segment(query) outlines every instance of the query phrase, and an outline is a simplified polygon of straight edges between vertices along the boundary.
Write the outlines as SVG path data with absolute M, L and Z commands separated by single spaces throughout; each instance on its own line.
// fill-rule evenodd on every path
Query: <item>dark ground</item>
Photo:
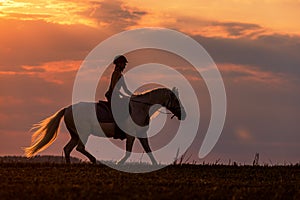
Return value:
M 142 174 L 133 174 L 117 171 L 104 165 L 94 165 L 83 163 L 68 165 L 64 164 L 44 163 L 2 162 L 0 165 L 0 199 L 40 199 L 44 200 L 49 199 L 296 199 L 300 199 L 300 166 L 280 166 L 268 167 L 209 165 L 183 165 L 169 166 L 158 171 Z

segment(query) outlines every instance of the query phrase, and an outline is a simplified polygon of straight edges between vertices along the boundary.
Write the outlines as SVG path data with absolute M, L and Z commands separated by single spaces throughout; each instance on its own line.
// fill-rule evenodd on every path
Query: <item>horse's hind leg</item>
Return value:
M 68 143 L 64 148 L 64 152 L 67 165 L 68 164 L 70 163 L 70 154 L 71 152 L 78 143 L 78 141 L 79 141 L 77 137 L 71 137 L 71 139 Z
M 89 153 L 89 152 L 85 150 L 85 147 L 83 143 L 81 142 L 83 141 L 79 141 L 78 146 L 77 144 L 76 150 L 78 151 L 89 158 L 89 159 L 94 165 L 96 162 L 96 158 Z
M 64 148 L 64 150 L 66 162 L 68 165 L 70 162 L 70 154 L 71 152 L 78 143 L 79 141 L 79 137 L 73 123 L 69 123 L 68 118 L 69 120 L 68 116 L 65 116 L 64 120 L 65 120 L 66 127 L 70 134 L 71 138 L 71 139 Z

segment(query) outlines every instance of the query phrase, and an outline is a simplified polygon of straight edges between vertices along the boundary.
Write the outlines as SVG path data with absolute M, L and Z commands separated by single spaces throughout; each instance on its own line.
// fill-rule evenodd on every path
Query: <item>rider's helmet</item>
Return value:
M 124 63 L 128 63 L 128 62 L 125 56 L 123 55 L 118 55 L 114 58 L 113 63 L 114 64 L 121 62 Z

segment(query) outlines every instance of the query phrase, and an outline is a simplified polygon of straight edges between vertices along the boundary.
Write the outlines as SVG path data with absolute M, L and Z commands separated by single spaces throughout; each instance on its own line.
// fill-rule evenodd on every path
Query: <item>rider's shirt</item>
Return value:
M 105 95 L 110 102 L 112 94 L 112 93 L 117 84 L 117 83 L 120 79 L 124 81 L 122 73 L 120 69 L 116 68 L 112 74 L 111 79 L 110 85 L 108 90 Z M 122 83 L 117 85 L 118 88 L 117 89 L 116 87 L 117 91 L 119 91 L 121 87 L 124 84 Z

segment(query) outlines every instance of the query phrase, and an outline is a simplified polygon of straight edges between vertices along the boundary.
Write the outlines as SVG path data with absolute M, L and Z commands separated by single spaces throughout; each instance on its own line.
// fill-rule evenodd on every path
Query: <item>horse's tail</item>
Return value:
M 32 129 L 30 130 L 38 129 L 33 133 L 32 137 L 31 146 L 24 149 L 26 157 L 32 157 L 38 153 L 39 152 L 45 149 L 50 145 L 53 143 L 57 136 L 58 130 L 60 123 L 61 120 L 64 115 L 65 111 L 66 108 L 63 108 L 51 116 L 45 119 L 39 123 L 34 125 Z

